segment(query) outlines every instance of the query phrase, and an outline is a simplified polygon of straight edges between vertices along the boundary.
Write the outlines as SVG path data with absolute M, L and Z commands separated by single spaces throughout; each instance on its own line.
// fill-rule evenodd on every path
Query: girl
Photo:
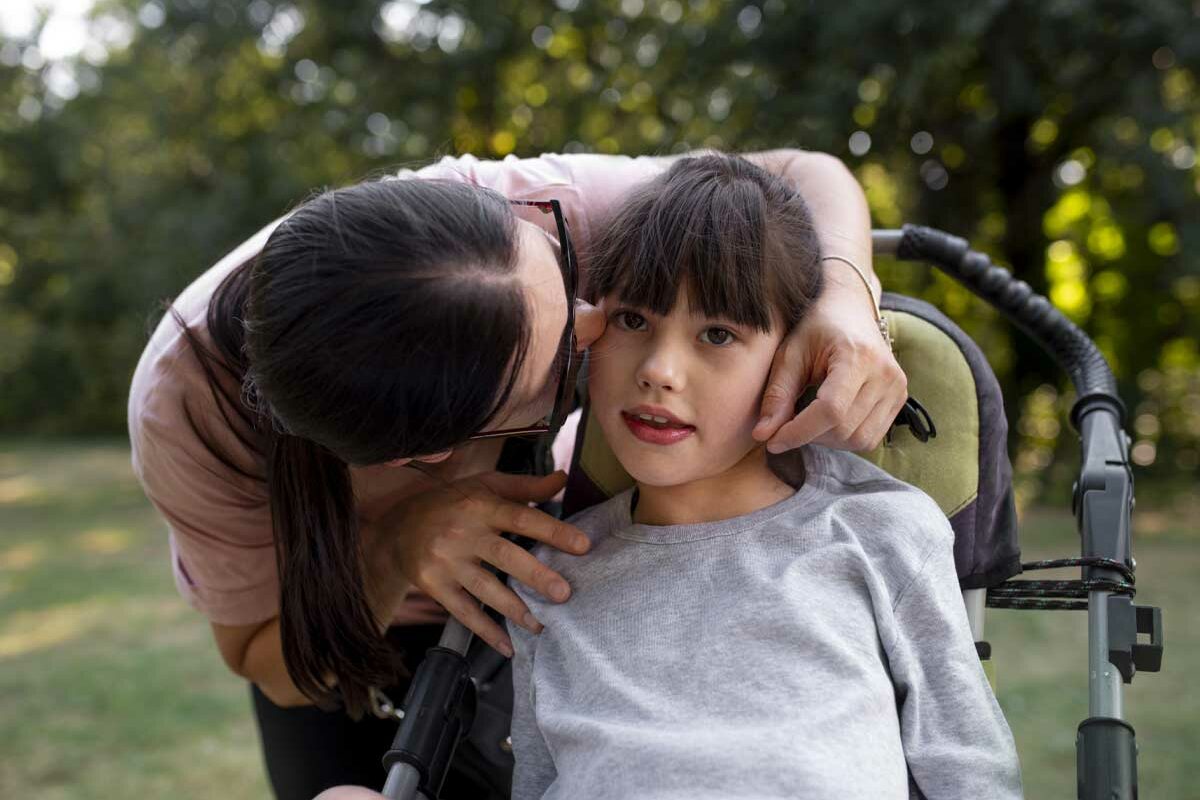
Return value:
M 515 584 L 542 627 L 539 634 L 510 624 L 514 647 L 514 798 L 903 798 L 1021 797 L 1015 745 L 980 666 L 958 588 L 950 524 L 930 497 L 849 453 L 808 445 L 793 458 L 772 463 L 752 432 L 776 347 L 802 320 L 820 295 L 819 245 L 802 198 L 783 182 L 737 156 L 708 156 L 683 160 L 627 197 L 596 244 L 591 290 L 609 318 L 605 334 L 592 346 L 588 380 L 593 419 L 636 486 L 573 518 L 592 545 L 586 557 L 538 547 L 534 553 L 572 584 L 572 600 L 556 606 Z

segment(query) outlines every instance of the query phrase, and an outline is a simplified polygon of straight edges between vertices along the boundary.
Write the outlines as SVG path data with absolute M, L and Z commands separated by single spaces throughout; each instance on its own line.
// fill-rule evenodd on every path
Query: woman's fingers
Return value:
M 828 447 L 836 447 L 856 452 L 869 452 L 877 447 L 890 427 L 896 416 L 896 412 L 888 413 L 894 406 L 892 398 L 879 390 L 869 392 L 864 390 L 856 404 L 858 408 L 848 415 L 856 421 L 847 424 L 845 428 L 836 427 L 825 434 L 816 438 L 813 442 Z
M 521 598 L 487 570 L 482 562 L 495 566 L 551 601 L 564 602 L 570 595 L 570 588 L 558 573 L 500 534 L 510 532 L 532 538 L 569 553 L 587 552 L 589 541 L 579 530 L 527 504 L 533 501 L 547 499 L 562 488 L 565 476 L 561 473 L 540 477 L 488 473 L 406 499 L 390 512 L 382 528 L 390 535 L 373 537 L 373 554 L 394 565 L 384 572 L 404 578 L 438 602 L 461 623 L 502 654 L 511 655 L 511 644 L 502 627 L 479 608 L 480 601 L 534 633 L 541 627 Z
M 479 542 L 476 553 L 478 558 L 489 563 L 533 589 L 543 596 L 554 601 L 563 602 L 570 597 L 570 588 L 566 581 L 556 572 L 541 562 L 530 553 L 513 543 L 497 535 Z
M 463 576 L 462 584 L 465 589 L 486 605 L 498 611 L 510 620 L 533 633 L 539 633 L 542 627 L 522 600 L 511 590 L 506 587 L 489 571 L 480 567 L 470 567 Z
M 495 495 L 491 504 L 488 521 L 494 528 L 538 540 L 565 552 L 581 555 L 590 548 L 589 540 L 576 528 L 527 504 L 551 498 L 565 486 L 565 473 L 557 471 L 546 476 L 539 477 L 510 475 L 494 472 L 479 476 L 479 481 Z
M 773 359 L 761 405 L 760 418 L 752 432 L 753 437 L 759 441 L 768 441 L 779 431 L 780 427 L 793 418 L 795 405 L 809 378 L 809 364 L 803 349 L 790 336 L 780 344 Z
M 590 543 L 586 536 L 576 528 L 538 509 L 512 502 L 498 501 L 492 508 L 489 523 L 496 529 L 534 539 L 571 554 L 583 554 L 589 549 Z
M 907 380 L 896 362 L 866 367 L 863 356 L 837 354 L 830 359 L 827 373 L 817 392 L 816 398 L 794 418 L 778 429 L 766 445 L 770 452 L 777 453 L 798 447 L 811 441 L 833 448 L 860 452 L 872 449 L 880 442 L 907 398 Z
M 821 437 L 843 424 L 864 385 L 867 374 L 859 369 L 854 369 L 835 359 L 831 359 L 827 374 L 817 390 L 816 398 L 796 416 L 782 426 L 768 442 L 767 448 L 770 452 L 779 453 L 795 448 Z
M 883 394 L 882 386 L 876 381 L 870 381 L 862 385 L 850 406 L 843 415 L 839 423 L 826 435 L 834 438 L 843 447 L 855 453 L 872 449 L 877 442 L 873 437 L 874 430 L 878 425 L 875 412 Z
M 504 630 L 489 616 L 484 612 L 476 599 L 461 587 L 455 587 L 446 591 L 430 595 L 461 623 L 498 652 L 511 658 L 513 654 L 511 641 Z

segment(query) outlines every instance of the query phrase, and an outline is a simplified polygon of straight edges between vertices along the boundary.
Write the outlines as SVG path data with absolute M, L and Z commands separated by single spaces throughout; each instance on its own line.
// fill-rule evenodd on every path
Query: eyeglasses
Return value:
M 467 437 L 466 441 L 557 432 L 572 409 L 575 380 L 581 360 L 576 354 L 575 319 L 575 306 L 578 288 L 578 267 L 567 225 L 559 201 L 510 200 L 510 205 L 536 208 L 544 214 L 554 214 L 559 242 L 559 264 L 563 279 L 567 303 L 567 321 L 558 348 L 562 364 L 558 378 L 558 386 L 555 403 L 550 414 L 538 423 L 531 426 L 479 432 Z

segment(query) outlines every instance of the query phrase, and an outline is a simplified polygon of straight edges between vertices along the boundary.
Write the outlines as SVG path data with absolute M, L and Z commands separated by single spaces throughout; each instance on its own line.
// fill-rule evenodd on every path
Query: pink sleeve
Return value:
M 278 613 L 278 588 L 269 505 L 264 483 L 240 475 L 211 454 L 181 412 L 182 399 L 171 398 L 175 388 L 167 383 L 166 388 L 150 392 L 136 410 L 131 410 L 130 434 L 134 469 L 148 497 L 167 522 L 176 584 L 184 599 L 214 622 L 230 625 L 251 624 L 269 619 Z M 207 396 L 207 387 L 192 386 L 192 399 Z
M 139 444 L 134 447 L 134 466 L 147 496 L 167 522 L 175 584 L 183 598 L 212 621 L 225 625 L 247 625 L 268 620 L 278 614 L 278 586 L 268 498 L 250 488 L 234 485 L 216 471 L 221 465 L 203 463 L 206 457 L 194 451 L 200 442 L 174 440 L 171 429 L 150 422 L 139 435 Z
M 129 394 L 128 421 L 133 467 L 147 496 L 167 523 L 176 583 L 183 597 L 212 621 L 232 625 L 258 623 L 278 614 L 278 584 L 266 484 L 249 476 L 263 472 L 260 461 L 239 442 L 220 415 L 199 363 L 170 313 L 160 321 L 135 370 Z M 175 299 L 175 306 L 191 327 L 207 341 L 205 321 L 209 297 L 224 276 L 261 248 L 275 223 L 270 224 L 207 271 Z M 229 454 L 245 475 L 226 465 L 208 449 L 192 425 L 193 420 Z
M 671 161 L 670 157 L 644 156 L 635 157 L 591 154 L 547 154 L 534 158 L 520 159 L 510 156 L 501 161 L 483 161 L 472 156 L 448 157 L 418 170 L 400 172 L 401 177 L 430 178 L 465 181 L 490 188 L 512 199 L 558 199 L 562 204 L 578 252 L 584 259 L 597 226 L 602 224 L 620 198 L 635 186 L 660 174 Z

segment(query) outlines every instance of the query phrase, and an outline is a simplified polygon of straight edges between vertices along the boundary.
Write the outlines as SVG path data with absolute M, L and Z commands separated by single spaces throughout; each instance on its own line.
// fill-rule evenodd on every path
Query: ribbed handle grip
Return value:
M 993 264 L 987 255 L 970 249 L 965 240 L 928 227 L 905 224 L 895 253 L 899 259 L 928 261 L 953 277 L 969 289 L 996 307 L 1051 355 L 1068 373 L 1075 386 L 1079 399 L 1101 396 L 1111 400 L 1123 420 L 1124 407 L 1117 394 L 1115 379 L 1107 362 L 1093 341 L 1044 297 L 1038 294 L 1024 281 L 1014 278 L 1008 271 Z

